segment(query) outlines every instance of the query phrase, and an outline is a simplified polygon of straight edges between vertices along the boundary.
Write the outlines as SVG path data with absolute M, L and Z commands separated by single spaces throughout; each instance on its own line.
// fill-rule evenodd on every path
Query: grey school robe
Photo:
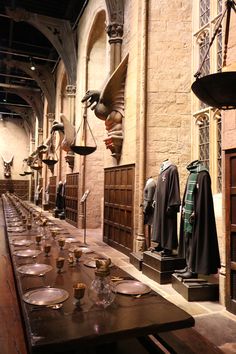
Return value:
M 153 221 L 153 229 L 152 240 L 159 243 L 161 247 L 171 250 L 178 248 L 177 229 L 177 215 L 181 202 L 180 202 L 179 179 L 177 167 L 171 163 L 164 171 L 162 171 L 158 177 L 156 189 L 154 198 L 155 204 L 154 214 Z
M 152 225 L 153 221 L 153 215 L 154 211 L 153 204 L 153 200 L 155 192 L 156 187 L 156 183 L 154 179 L 150 177 L 146 183 L 144 190 L 143 212 L 144 214 L 144 224 L 151 225 Z

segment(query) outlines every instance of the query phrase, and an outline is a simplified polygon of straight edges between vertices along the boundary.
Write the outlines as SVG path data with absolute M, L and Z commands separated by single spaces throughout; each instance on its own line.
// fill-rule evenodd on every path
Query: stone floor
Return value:
M 72 236 L 77 236 L 82 243 L 85 238 L 88 247 L 100 254 L 111 258 L 112 262 L 137 279 L 150 286 L 155 291 L 193 316 L 195 320 L 195 329 L 198 331 L 210 341 L 219 347 L 223 353 L 230 354 L 236 353 L 236 316 L 230 313 L 222 306 L 217 302 L 203 301 L 205 302 L 188 302 L 178 293 L 173 289 L 171 284 L 160 285 L 143 274 L 132 265 L 129 261 L 129 257 L 102 242 L 102 229 L 87 229 L 85 235 L 84 230 L 80 230 L 70 225 L 64 221 L 56 219 L 56 223 L 67 228 Z

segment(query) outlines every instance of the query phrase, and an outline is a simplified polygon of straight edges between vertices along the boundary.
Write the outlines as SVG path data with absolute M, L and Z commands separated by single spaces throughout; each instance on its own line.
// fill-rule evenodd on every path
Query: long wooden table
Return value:
M 85 261 L 96 256 L 95 254 L 83 254 L 78 264 L 70 268 L 66 260 L 62 273 L 58 274 L 55 264 L 57 256 L 68 258 L 68 250 L 72 245 L 67 242 L 65 250 L 60 250 L 56 240 L 46 240 L 52 244 L 50 256 L 46 258 L 43 251 L 37 258 L 37 262 L 51 265 L 54 268 L 43 277 L 22 275 L 16 270 L 21 264 L 32 263 L 32 260 L 14 256 L 13 252 L 21 247 L 12 245 L 12 239 L 27 239 L 35 241 L 29 248 L 38 249 L 35 240 L 35 229 L 29 233 L 10 233 L 6 235 L 9 242 L 19 299 L 26 331 L 29 353 L 84 353 L 84 349 L 118 341 L 125 338 L 138 337 L 156 333 L 190 327 L 194 325 L 194 319 L 187 313 L 170 302 L 154 291 L 139 297 L 116 294 L 115 301 L 105 309 L 98 308 L 90 300 L 86 291 L 80 307 L 76 306 L 73 294 L 73 283 L 78 282 L 84 282 L 89 287 L 94 277 L 94 269 L 84 265 Z M 65 289 L 69 292 L 69 297 L 58 310 L 50 308 L 29 305 L 22 300 L 22 295 L 30 289 L 38 288 L 43 286 L 48 286 Z M 129 275 L 114 265 L 111 269 L 111 275 L 131 279 Z

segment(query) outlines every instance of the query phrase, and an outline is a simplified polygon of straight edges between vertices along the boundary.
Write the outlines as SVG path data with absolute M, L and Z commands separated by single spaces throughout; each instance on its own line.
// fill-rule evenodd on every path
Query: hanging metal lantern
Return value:
M 196 77 L 196 81 L 192 84 L 191 88 L 195 95 L 203 102 L 210 106 L 218 108 L 223 110 L 236 109 L 236 71 L 231 71 L 219 72 L 201 77 L 201 70 L 204 62 L 208 54 L 209 54 L 210 48 L 219 30 L 223 19 L 226 13 L 227 15 L 226 21 L 225 38 L 225 45 L 223 66 L 226 66 L 227 49 L 229 32 L 230 23 L 230 19 L 231 9 L 236 10 L 236 4 L 234 0 L 227 0 L 226 3 L 225 9 L 217 25 L 211 40 L 208 48 L 200 65 L 198 70 L 194 76 Z

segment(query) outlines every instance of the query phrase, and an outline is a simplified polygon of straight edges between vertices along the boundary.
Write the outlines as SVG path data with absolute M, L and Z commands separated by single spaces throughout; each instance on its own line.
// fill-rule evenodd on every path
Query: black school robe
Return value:
M 171 250 L 178 248 L 177 229 L 177 213 L 179 210 L 180 204 L 179 179 L 177 167 L 172 164 L 166 169 L 160 173 L 157 180 L 157 184 L 154 198 L 155 204 L 154 214 L 153 221 L 153 227 L 152 240 L 159 243 L 161 247 Z
M 195 190 L 194 191 L 194 206 L 195 220 L 193 226 L 191 252 L 191 256 L 189 261 L 189 265 L 192 271 L 201 274 L 214 274 L 218 272 L 218 268 L 220 268 L 220 260 L 217 236 L 213 202 L 211 187 L 211 181 L 209 173 L 206 171 L 202 171 L 198 173 Z M 183 220 L 181 219 L 179 246 L 179 254 L 181 257 L 185 257 L 185 238 L 183 224 Z M 184 207 L 184 203 L 186 190 L 185 188 L 182 207 Z

